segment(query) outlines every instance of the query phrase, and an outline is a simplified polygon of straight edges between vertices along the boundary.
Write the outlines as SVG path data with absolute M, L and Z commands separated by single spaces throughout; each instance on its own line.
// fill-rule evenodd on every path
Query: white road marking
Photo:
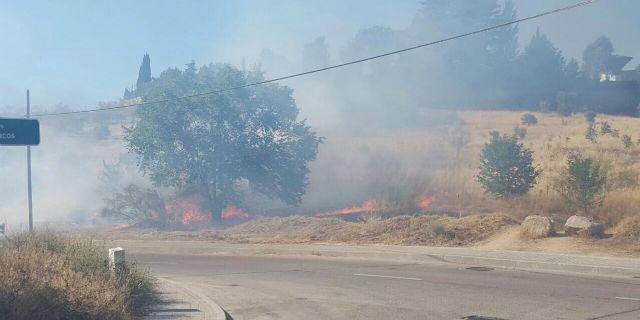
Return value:
M 372 274 L 367 274 L 355 273 L 354 276 L 374 277 L 385 278 L 397 279 L 408 280 L 422 281 L 422 279 L 420 278 L 407 277 L 395 276 L 380 275 Z
M 617 299 L 624 300 L 639 301 L 640 301 L 640 298 L 636 298 L 624 297 L 614 297 Z

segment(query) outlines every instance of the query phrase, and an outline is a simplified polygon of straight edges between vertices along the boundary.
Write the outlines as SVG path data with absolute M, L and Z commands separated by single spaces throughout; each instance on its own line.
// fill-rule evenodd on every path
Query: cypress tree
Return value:
M 137 87 L 138 87 L 143 83 L 147 83 L 151 81 L 151 72 L 150 59 L 149 55 L 145 53 L 139 70 L 139 73 L 137 81 Z

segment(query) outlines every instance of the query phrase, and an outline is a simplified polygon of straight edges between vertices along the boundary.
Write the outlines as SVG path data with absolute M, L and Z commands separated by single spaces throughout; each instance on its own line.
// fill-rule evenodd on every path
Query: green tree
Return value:
M 540 101 L 555 101 L 558 91 L 562 91 L 566 84 L 565 69 L 565 60 L 560 50 L 556 48 L 546 35 L 542 34 L 537 30 L 522 54 L 518 58 L 519 82 L 522 86 L 520 90 L 524 105 L 534 106 L 539 104 Z
M 137 87 L 140 87 L 142 84 L 147 83 L 151 81 L 151 72 L 150 59 L 149 55 L 145 53 L 143 57 L 143 59 L 139 69 L 139 73 L 137 81 Z
M 591 208 L 602 203 L 605 197 L 605 192 L 606 174 L 599 162 L 592 158 L 583 156 L 578 154 L 571 154 L 568 159 L 565 167 L 561 173 L 556 185 L 556 189 L 559 193 L 566 201 L 567 207 L 572 210 L 582 210 L 586 215 Z
M 163 72 L 139 93 L 144 101 L 164 101 L 147 105 L 137 111 L 139 120 L 125 131 L 129 150 L 138 155 L 139 167 L 155 184 L 175 187 L 184 192 L 197 192 L 204 201 L 204 209 L 210 211 L 214 219 L 219 219 L 224 206 L 239 202 L 238 183 L 249 184 L 255 191 L 291 204 L 299 203 L 306 187 L 309 173 L 308 163 L 316 158 L 318 145 L 321 141 L 305 122 L 297 119 L 299 111 L 292 96 L 292 89 L 275 84 L 248 87 L 185 99 L 174 99 L 185 95 L 243 85 L 247 83 L 263 80 L 262 72 L 243 72 L 229 65 L 211 64 L 197 69 L 192 62 L 185 70 L 169 69 Z
M 509 90 L 511 85 L 510 81 L 518 51 L 518 29 L 515 24 L 480 34 L 463 42 L 451 43 L 440 49 L 440 63 L 444 69 L 438 77 L 439 81 L 456 85 L 458 94 L 462 90 L 468 91 L 466 95 L 474 94 L 475 100 L 471 103 L 476 103 L 479 99 L 494 100 L 501 97 L 495 93 L 496 89 Z M 426 41 L 433 37 L 444 37 L 510 21 L 517 19 L 514 1 L 480 0 L 469 1 L 465 0 L 424 0 L 420 10 L 415 18 L 409 31 L 415 37 L 415 41 Z M 421 71 L 428 77 L 433 77 L 433 68 Z M 420 64 L 413 67 L 420 68 Z
M 515 136 L 501 135 L 498 132 L 492 131 L 490 140 L 484 147 L 481 152 L 481 162 L 476 180 L 481 183 L 486 192 L 498 198 L 512 198 L 526 194 L 535 184 L 540 171 L 532 165 L 532 151 L 520 144 Z

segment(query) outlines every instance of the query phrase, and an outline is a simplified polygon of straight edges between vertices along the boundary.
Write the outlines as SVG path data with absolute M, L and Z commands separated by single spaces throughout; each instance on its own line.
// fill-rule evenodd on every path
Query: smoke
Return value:
M 461 106 L 490 107 L 504 92 L 487 88 L 484 84 L 498 81 L 507 76 L 491 72 L 475 49 L 482 46 L 480 38 L 471 38 L 314 75 L 283 81 L 283 85 L 291 86 L 302 116 L 326 141 L 320 148 L 318 160 L 311 164 L 310 182 L 302 204 L 296 208 L 253 194 L 246 194 L 243 208 L 252 213 L 274 215 L 296 213 L 308 214 L 358 205 L 370 198 L 392 198 L 409 202 L 425 193 L 447 191 L 444 177 L 458 151 L 450 140 L 451 131 L 460 121 L 451 110 Z M 130 26 L 119 37 L 129 39 L 116 49 L 118 59 L 101 56 L 105 63 L 96 63 L 90 53 L 106 51 L 96 44 L 118 30 L 105 22 L 105 34 L 77 37 L 91 40 L 90 52 L 70 57 L 65 49 L 57 48 L 48 63 L 54 64 L 62 57 L 68 61 L 53 73 L 60 77 L 50 81 L 19 76 L 16 84 L 0 78 L 0 92 L 18 97 L 5 103 L 18 105 L 20 96 L 17 88 L 35 82 L 50 86 L 72 74 L 72 83 L 60 87 L 64 94 L 50 94 L 55 89 L 35 88 L 52 105 L 49 110 L 65 110 L 53 101 L 64 100 L 80 110 L 89 99 L 118 100 L 124 88 L 133 85 L 141 53 L 150 52 L 153 76 L 169 67 L 179 67 L 195 58 L 198 64 L 226 61 L 248 68 L 260 67 L 269 78 L 365 57 L 489 25 L 492 20 L 480 21 L 455 28 L 444 21 L 420 20 L 420 2 L 322 1 L 278 1 L 268 4 L 239 1 L 216 10 L 204 10 L 192 21 L 179 20 L 178 27 L 169 34 L 163 32 L 159 22 L 149 21 L 145 10 L 170 10 L 166 3 L 154 8 L 142 8 L 137 3 L 129 11 L 143 22 L 138 33 Z M 94 114 L 41 119 L 42 144 L 33 148 L 34 214 L 36 221 L 94 219 L 106 194 L 103 183 L 104 163 L 122 165 L 121 181 L 111 181 L 113 188 L 119 188 L 131 182 L 148 185 L 148 181 L 135 170 L 135 158 L 128 154 L 122 138 L 121 116 L 109 111 Z M 601 4 L 520 26 L 516 52 L 521 53 L 538 26 L 569 57 L 580 58 L 583 47 L 602 34 L 610 35 L 620 54 L 640 56 L 640 45 L 637 41 L 637 20 L 630 14 L 638 11 L 638 2 L 619 0 L 614 7 Z M 0 151 L 0 222 L 4 219 L 14 225 L 27 224 L 25 147 L 2 147 Z M 519 1 L 514 3 L 520 17 L 574 1 Z M 17 107 L 3 107 L 3 115 L 22 116 Z M 224 18 L 224 12 L 232 12 L 234 18 L 230 27 Z M 25 61 L 13 58 L 0 52 L 0 61 Z M 154 34 L 168 34 L 157 43 L 150 42 Z M 34 45 L 32 52 L 46 52 L 45 48 Z M 177 11 L 198 12 L 186 5 Z M 92 86 L 86 90 L 70 90 L 85 85 Z M 467 58 L 462 64 L 450 57 Z M 68 60 L 79 59 L 82 68 Z M 206 19 L 208 13 L 218 19 Z M 316 14 L 303 14 L 306 9 Z

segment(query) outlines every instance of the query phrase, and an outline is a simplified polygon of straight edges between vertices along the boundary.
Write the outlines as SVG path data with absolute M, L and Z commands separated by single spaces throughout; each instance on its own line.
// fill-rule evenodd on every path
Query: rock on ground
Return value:
M 602 237 L 604 234 L 604 225 L 601 223 L 595 221 L 591 218 L 582 216 L 574 215 L 567 220 L 565 224 L 565 231 L 567 235 L 575 235 L 587 237 Z
M 552 219 L 548 217 L 537 215 L 530 215 L 525 218 L 521 225 L 521 236 L 532 239 L 541 238 L 547 237 L 555 234 L 554 223 Z

